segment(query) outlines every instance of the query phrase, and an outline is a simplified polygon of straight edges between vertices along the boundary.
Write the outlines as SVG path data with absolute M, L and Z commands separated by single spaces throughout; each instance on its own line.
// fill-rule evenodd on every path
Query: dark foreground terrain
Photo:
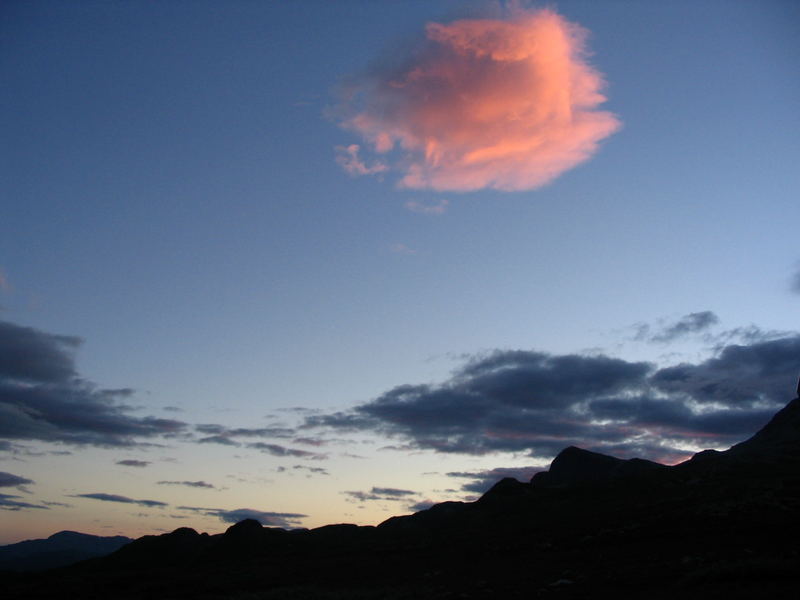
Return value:
M 70 565 L 79 561 L 109 554 L 133 540 L 123 536 L 103 537 L 85 534 L 72 531 L 61 531 L 45 539 L 29 540 L 0 547 L 0 572 L 8 570 L 21 571 L 36 571 Z
M 392 518 L 377 527 L 334 525 L 299 532 L 262 527 L 255 521 L 241 521 L 223 534 L 211 536 L 184 527 L 166 535 L 142 537 L 110 555 L 33 576 L 7 573 L 0 578 L 1 598 L 118 598 L 276 600 L 280 599 L 545 598 L 798 598 L 800 593 L 800 397 L 787 404 L 757 435 L 725 452 L 706 451 L 673 468 L 637 459 L 625 461 L 575 448 L 565 449 L 553 462 L 548 473 L 537 474 L 530 484 L 503 479 L 475 503 L 444 503 L 410 516 Z

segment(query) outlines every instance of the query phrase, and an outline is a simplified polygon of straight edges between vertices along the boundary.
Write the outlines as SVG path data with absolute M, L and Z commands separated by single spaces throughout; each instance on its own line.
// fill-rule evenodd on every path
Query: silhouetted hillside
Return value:
M 0 570 L 36 571 L 69 565 L 87 559 L 107 555 L 133 540 L 124 536 L 102 537 L 70 531 L 61 531 L 45 539 L 28 540 L 13 544 L 0 547 Z
M 229 598 L 241 600 L 315 598 L 327 599 L 478 598 L 796 598 L 800 579 L 800 401 L 796 398 L 750 439 L 724 452 L 705 451 L 674 467 L 636 459 L 623 460 L 572 447 L 557 455 L 547 473 L 537 474 L 530 483 L 502 479 L 475 503 L 446 502 L 409 516 L 394 517 L 375 527 L 332 525 L 311 530 L 284 531 L 246 520 L 213 537 L 184 527 L 166 535 L 142 537 L 108 556 L 32 578 L 23 576 L 4 582 L 4 598 L 80 597 L 85 598 Z

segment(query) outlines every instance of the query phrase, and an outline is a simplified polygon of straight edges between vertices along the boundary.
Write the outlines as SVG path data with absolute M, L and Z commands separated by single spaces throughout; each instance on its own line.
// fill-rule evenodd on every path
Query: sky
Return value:
M 0 545 L 70 529 L 100 535 L 152 535 L 185 526 L 216 534 L 243 517 L 282 527 L 311 527 L 340 522 L 371 524 L 445 500 L 473 500 L 504 475 L 526 480 L 568 445 L 674 463 L 705 447 L 723 449 L 750 436 L 793 396 L 800 369 L 800 248 L 797 242 L 800 139 L 800 7 L 793 1 L 609 2 L 198 2 L 3 2 L 0 18 Z

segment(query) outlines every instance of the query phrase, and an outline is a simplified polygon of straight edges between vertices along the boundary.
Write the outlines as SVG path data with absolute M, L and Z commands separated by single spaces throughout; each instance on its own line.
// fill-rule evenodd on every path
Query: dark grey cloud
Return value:
M 226 523 L 235 523 L 247 519 L 253 519 L 265 526 L 289 529 L 302 526 L 300 520 L 307 517 L 305 514 L 261 511 L 248 508 L 242 508 L 230 510 L 226 509 L 199 507 L 183 506 L 179 506 L 177 510 L 182 510 L 217 518 Z
M 206 435 L 210 434 L 217 435 L 224 433 L 226 429 L 224 426 L 216 424 L 199 424 L 195 425 L 194 429 L 199 432 Z
M 160 485 L 177 485 L 195 488 L 215 489 L 215 486 L 206 482 L 202 481 L 168 481 L 158 481 L 157 484 Z
M 58 383 L 76 376 L 73 357 L 73 351 L 83 342 L 80 338 L 73 336 L 53 335 L 28 327 L 19 326 L 8 322 L 0 321 L 0 378 L 33 383 Z
M 309 475 L 318 475 L 329 476 L 330 474 L 328 470 L 324 468 L 320 467 L 312 467 L 304 465 L 295 465 L 291 468 L 296 471 L 304 471 Z
M 417 492 L 402 489 L 381 487 L 372 487 L 370 491 L 343 491 L 341 493 L 356 501 L 362 502 L 367 501 L 396 501 L 407 500 L 409 496 L 413 496 Z
M 323 447 L 333 445 L 347 445 L 355 443 L 353 440 L 342 438 L 334 438 L 314 437 L 300 436 L 292 439 L 292 443 L 316 447 Z
M 546 469 L 540 466 L 529 466 L 525 467 L 503 467 L 487 470 L 460 472 L 449 472 L 445 475 L 449 477 L 467 480 L 461 484 L 461 491 L 477 494 L 482 494 L 489 490 L 494 484 L 504 478 L 510 477 L 522 482 L 528 482 L 532 477 L 536 473 Z
M 142 468 L 146 467 L 151 464 L 149 461 L 144 461 L 132 459 L 126 459 L 117 461 L 116 462 L 117 465 L 133 467 Z
M 194 427 L 195 431 L 206 436 L 197 440 L 198 443 L 209 443 L 232 446 L 240 446 L 241 444 L 236 438 L 245 438 L 252 437 L 285 439 L 294 437 L 296 433 L 293 429 L 282 427 L 242 428 L 231 428 L 217 424 L 199 424 Z
M 280 445 L 260 442 L 248 443 L 247 446 L 248 447 L 273 456 L 285 457 L 308 458 L 318 460 L 328 458 L 325 454 L 290 448 Z
M 15 456 L 37 457 L 48 456 L 61 456 L 72 455 L 72 451 L 60 450 L 50 450 L 46 451 L 33 449 L 27 446 L 10 442 L 5 440 L 0 440 L 0 452 L 7 452 Z
M 200 439 L 196 441 L 199 443 L 208 444 L 216 444 L 230 446 L 239 446 L 241 444 L 225 436 L 221 435 L 211 435 Z
M 0 321 L 0 440 L 30 440 L 110 447 L 132 446 L 145 443 L 141 439 L 176 435 L 186 428 L 186 424 L 176 420 L 156 418 L 152 416 L 138 417 L 131 415 L 133 408 L 124 402 L 134 393 L 130 388 L 112 389 L 101 389 L 87 380 L 80 378 L 75 367 L 74 354 L 81 341 L 78 337 L 49 334 L 36 329 Z
M 708 310 L 688 314 L 674 321 L 661 321 L 655 326 L 644 324 L 637 325 L 636 340 L 660 343 L 668 343 L 687 336 L 704 332 L 720 322 L 718 316 L 713 312 Z
M 203 434 L 219 435 L 230 438 L 243 437 L 283 438 L 289 438 L 295 436 L 295 431 L 289 428 L 281 427 L 245 428 L 230 428 L 216 424 L 200 424 L 195 426 L 195 430 Z
M 124 496 L 114 494 L 102 493 L 86 493 L 73 495 L 70 497 L 81 498 L 85 498 L 108 502 L 122 503 L 129 504 L 134 504 L 151 508 L 156 507 L 165 507 L 169 505 L 163 502 L 152 500 L 134 499 Z
M 34 483 L 32 480 L 16 475 L 6 472 L 0 472 L 0 487 L 16 487 L 22 485 L 30 484 Z
M 762 426 L 777 409 L 792 397 L 800 367 L 800 334 L 785 337 L 724 346 L 713 357 L 703 361 L 658 369 L 654 365 L 600 356 L 558 355 L 524 351 L 497 352 L 473 358 L 441 385 L 400 385 L 349 411 L 306 417 L 303 427 L 344 431 L 367 431 L 401 439 L 412 447 L 450 453 L 481 454 L 496 452 L 525 453 L 545 460 L 567 446 L 576 445 L 603 452 L 673 461 L 688 453 L 684 446 L 717 447 L 733 445 Z
M 757 342 L 747 345 L 729 345 L 721 349 L 717 356 L 698 364 L 685 363 L 662 369 L 653 375 L 652 382 L 660 392 L 689 398 L 703 404 L 720 403 L 732 408 L 747 408 L 756 403 L 783 403 L 794 389 L 800 369 L 800 334 L 789 337 Z
M 22 496 L 0 493 L 0 510 L 17 511 L 28 509 L 41 509 L 46 510 L 50 508 L 47 506 L 34 504 L 20 500 L 16 500 Z

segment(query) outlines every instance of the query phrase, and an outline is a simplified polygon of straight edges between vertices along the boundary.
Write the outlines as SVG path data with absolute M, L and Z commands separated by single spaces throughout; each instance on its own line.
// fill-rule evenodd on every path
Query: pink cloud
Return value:
M 348 173 L 355 176 L 380 173 L 387 170 L 387 166 L 379 162 L 375 162 L 372 166 L 367 166 L 359 157 L 360 146 L 356 144 L 352 144 L 348 146 L 335 146 L 336 156 L 336 162 Z
M 599 142 L 616 131 L 621 124 L 613 114 L 597 109 L 606 99 L 602 94 L 603 76 L 586 62 L 586 30 L 548 9 L 530 11 L 512 7 L 502 19 L 465 19 L 446 24 L 428 23 L 425 43 L 401 68 L 372 73 L 351 86 L 340 109 L 340 126 L 359 135 L 375 153 L 385 156 L 380 165 L 400 173 L 399 186 L 404 188 L 465 191 L 489 188 L 510 191 L 538 188 L 596 153 Z M 358 147 L 348 146 L 349 162 L 339 161 L 348 172 L 367 175 L 371 169 L 357 158 Z

